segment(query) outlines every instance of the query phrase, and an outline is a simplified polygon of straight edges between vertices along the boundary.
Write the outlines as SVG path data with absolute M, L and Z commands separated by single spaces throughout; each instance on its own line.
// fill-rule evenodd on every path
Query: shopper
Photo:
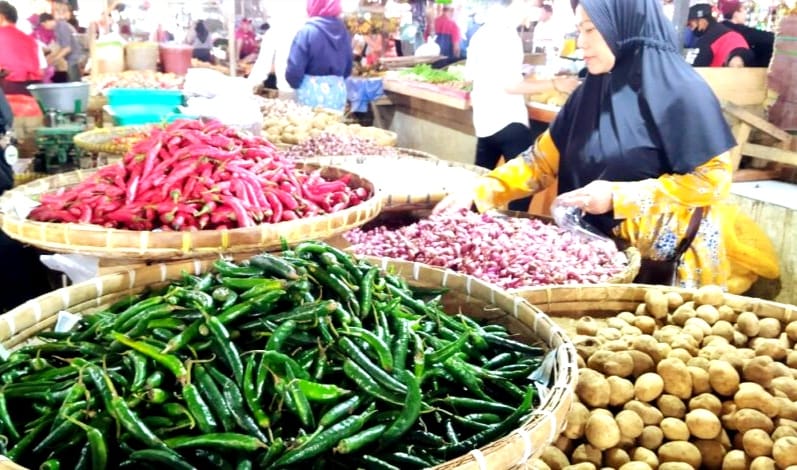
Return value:
M 266 88 L 277 89 L 282 96 L 293 95 L 293 89 L 286 79 L 287 65 L 292 43 L 298 31 L 302 28 L 306 18 L 306 10 L 304 5 L 295 0 L 283 0 L 278 9 L 274 8 L 273 12 L 269 9 L 269 18 L 271 27 L 263 34 L 257 58 L 248 76 L 248 80 L 253 88 L 263 84 Z
M 53 78 L 53 82 L 73 82 L 80 81 L 82 77 L 81 63 L 82 63 L 84 56 L 82 48 L 76 37 L 77 31 L 70 22 L 72 15 L 71 9 L 68 4 L 60 3 L 54 3 L 53 8 L 56 21 L 55 28 L 55 36 L 60 49 L 59 53 L 67 61 L 67 71 L 62 73 L 56 72 Z
M 186 38 L 186 43 L 191 45 L 193 48 L 192 57 L 201 61 L 210 63 L 212 60 L 211 50 L 213 46 L 213 42 L 210 34 L 203 20 L 197 20 L 192 31 L 190 31 Z
M 313 107 L 317 106 L 340 111 L 344 110 L 346 103 L 346 93 L 345 78 L 351 75 L 352 61 L 351 38 L 340 16 L 342 11 L 340 0 L 307 0 L 307 13 L 310 18 L 298 32 L 291 47 L 285 78 L 296 91 L 297 99 L 300 103 Z
M 726 1 L 720 0 L 719 5 L 721 11 L 724 19 L 721 24 L 737 32 L 742 35 L 752 51 L 753 56 L 752 63 L 747 65 L 754 67 L 768 67 L 772 56 L 775 36 L 773 32 L 765 31 L 750 27 L 745 24 L 747 20 L 747 12 L 744 5 L 739 0 L 730 0 Z
M 539 20 L 534 27 L 532 39 L 534 52 L 541 53 L 551 53 L 553 49 L 557 52 L 561 48 L 564 38 L 564 31 L 556 25 L 553 15 L 553 7 L 548 4 L 542 5 Z
M 558 203 L 582 209 L 586 220 L 607 235 L 639 249 L 644 259 L 665 260 L 673 256 L 697 208 L 705 208 L 696 235 L 677 268 L 678 284 L 689 287 L 711 284 L 725 285 L 731 269 L 721 231 L 721 213 L 711 207 L 728 195 L 732 176 L 729 152 L 735 143 L 714 94 L 703 79 L 682 58 L 674 30 L 663 13 L 659 0 L 581 0 L 576 9 L 579 40 L 588 71 L 584 84 L 573 93 L 548 129 L 525 154 L 484 176 L 471 194 L 449 196 L 438 205 L 437 211 L 452 207 L 468 207 L 472 200 L 481 211 L 542 190 L 558 177 Z
M 466 76 L 472 82 L 471 103 L 473 110 L 473 123 L 477 140 L 475 164 L 490 169 L 495 168 L 500 158 L 511 160 L 532 144 L 528 115 L 524 95 L 543 92 L 554 88 L 569 93 L 580 83 L 575 78 L 559 77 L 553 80 L 524 80 L 522 73 L 524 59 L 523 46 L 517 28 L 525 17 L 522 10 L 525 0 L 489 0 L 485 23 L 474 35 L 469 46 L 470 51 L 466 63 Z M 529 198 L 510 202 L 510 209 L 525 211 L 529 209 Z
M 16 8 L 7 1 L 0 1 L 0 71 L 5 71 L 5 78 L 0 80 L 3 89 L 6 94 L 30 94 L 27 89 L 28 84 L 41 82 L 46 64 L 43 52 L 34 39 L 21 31 L 16 26 L 18 15 Z
M 753 55 L 747 43 L 742 35 L 717 22 L 713 15 L 711 5 L 703 3 L 691 6 L 688 15 L 688 28 L 692 30 L 697 39 L 696 45 L 697 55 L 688 55 L 688 61 L 692 56 L 691 64 L 696 67 L 740 67 L 749 66 L 753 61 Z
M 459 60 L 461 52 L 460 48 L 462 37 L 459 27 L 453 18 L 454 12 L 454 8 L 450 6 L 444 6 L 441 13 L 435 20 L 433 24 L 435 37 L 435 41 L 440 48 L 440 54 L 446 58 L 432 64 L 436 68 L 441 68 Z
M 44 72 L 43 82 L 47 83 L 51 82 L 56 72 L 60 72 L 65 73 L 68 69 L 68 65 L 64 54 L 56 40 L 54 31 L 56 24 L 55 18 L 50 13 L 43 13 L 38 16 L 37 23 L 31 36 L 37 40 L 45 55 L 47 63 L 47 67 Z
M 235 33 L 236 49 L 239 59 L 243 61 L 255 61 L 257 50 L 257 42 L 254 28 L 250 19 L 244 17 L 241 21 Z

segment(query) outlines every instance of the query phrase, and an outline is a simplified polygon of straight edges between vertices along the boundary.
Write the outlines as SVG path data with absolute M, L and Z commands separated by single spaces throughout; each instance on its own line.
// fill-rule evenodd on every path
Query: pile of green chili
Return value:
M 0 451 L 18 463 L 33 468 L 121 468 L 224 469 L 312 467 L 317 468 L 421 468 L 438 464 L 498 439 L 518 426 L 534 405 L 534 389 L 528 376 L 539 366 L 543 350 L 514 340 L 502 325 L 482 325 L 463 315 L 448 316 L 439 305 L 442 290 L 412 289 L 405 281 L 323 243 L 304 242 L 278 256 L 262 253 L 240 264 L 218 259 L 214 271 L 201 276 L 185 274 L 170 286 L 119 302 L 104 311 L 84 317 L 70 332 L 43 332 L 37 341 L 14 351 L 0 366 Z

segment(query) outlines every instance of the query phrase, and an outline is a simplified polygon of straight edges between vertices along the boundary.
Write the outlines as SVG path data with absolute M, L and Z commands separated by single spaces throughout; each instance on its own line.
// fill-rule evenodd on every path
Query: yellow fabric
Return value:
M 731 182 L 732 170 L 729 155 L 725 153 L 712 159 L 686 175 L 664 175 L 656 179 L 613 184 L 615 216 L 623 221 L 615 228 L 614 235 L 639 249 L 644 258 L 662 259 L 670 255 L 685 233 L 695 207 L 711 207 L 727 197 Z M 489 173 L 476 192 L 476 205 L 480 211 L 500 206 L 514 199 L 537 192 L 553 182 L 559 171 L 559 153 L 547 131 L 536 142 L 531 153 L 514 159 Z M 678 282 L 685 287 L 697 287 L 709 284 L 725 286 L 731 271 L 721 230 L 720 211 L 709 209 L 702 220 L 699 231 L 692 244 L 683 257 L 678 272 Z
M 731 265 L 731 272 L 728 279 L 727 286 L 728 292 L 732 294 L 743 294 L 749 290 L 753 284 L 758 280 L 759 276 L 752 271 L 746 269 L 732 262 Z
M 768 279 L 777 279 L 780 275 L 778 255 L 774 246 L 768 236 L 755 221 L 736 206 L 728 204 L 724 204 L 717 207 L 722 212 L 723 232 L 723 238 L 727 247 L 728 255 L 732 265 L 732 271 L 747 271 Z

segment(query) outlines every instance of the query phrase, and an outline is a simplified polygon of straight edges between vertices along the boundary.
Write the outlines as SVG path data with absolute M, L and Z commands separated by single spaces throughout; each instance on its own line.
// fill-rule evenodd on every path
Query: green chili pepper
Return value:
M 195 447 L 210 448 L 227 451 L 254 452 L 267 447 L 263 441 L 248 435 L 235 433 L 211 433 L 199 436 L 185 436 L 166 439 L 165 442 L 169 447 L 174 449 Z
M 350 327 L 345 334 L 357 337 L 364 341 L 376 355 L 382 368 L 388 372 L 392 371 L 394 366 L 393 359 L 390 349 L 386 343 L 384 342 L 371 331 L 357 327 Z
M 17 440 L 21 437 L 15 426 L 7 408 L 7 404 L 4 393 L 0 390 L 0 423 L 2 426 L 1 431 L 8 434 L 13 440 Z
M 287 320 L 279 325 L 274 331 L 265 346 L 265 350 L 280 351 L 285 342 L 291 335 L 296 328 L 297 324 L 295 320 Z
M 338 400 L 352 392 L 332 384 L 321 384 L 298 378 L 292 380 L 297 386 L 302 393 L 306 396 L 308 400 L 316 402 L 328 402 Z
M 181 384 L 185 384 L 188 380 L 188 372 L 182 361 L 177 357 L 161 353 L 158 348 L 143 342 L 135 341 L 120 333 L 116 332 L 112 332 L 111 337 L 116 341 L 130 348 L 143 354 L 164 367 L 172 373 L 178 380 Z
M 129 322 L 133 322 L 136 317 L 141 313 L 152 307 L 158 306 L 164 302 L 164 298 L 161 296 L 154 296 L 143 300 L 131 306 L 124 311 L 118 314 L 114 319 L 112 329 L 120 331 L 125 331 L 132 326 Z
M 129 455 L 129 462 L 147 462 L 152 463 L 164 468 L 170 468 L 176 470 L 198 470 L 194 466 L 188 463 L 178 454 L 171 451 L 167 451 L 156 449 L 146 449 L 142 450 L 136 450 Z
M 377 457 L 370 455 L 364 455 L 359 458 L 365 468 L 376 470 L 400 470 L 400 468 L 389 463 Z
M 246 410 L 242 393 L 235 382 L 222 374 L 214 368 L 207 369 L 211 375 L 222 387 L 222 395 L 227 406 L 232 413 L 232 417 L 243 430 L 265 442 L 267 439 L 263 434 L 257 424 L 252 417 Z
M 541 356 L 545 354 L 545 350 L 539 347 L 531 346 L 525 344 L 508 338 L 492 334 L 485 334 L 483 337 L 486 342 L 493 345 L 502 347 L 506 349 L 534 356 Z
M 332 290 L 340 299 L 352 309 L 355 314 L 359 314 L 359 304 L 357 299 L 352 290 L 342 282 L 332 276 L 319 266 L 317 265 L 309 265 L 308 270 L 309 274 L 321 285 Z
M 220 259 L 214 262 L 214 269 L 223 276 L 228 277 L 236 277 L 247 278 L 257 276 L 262 276 L 263 270 L 254 266 L 240 266 L 229 261 Z
M 360 389 L 373 397 L 399 406 L 403 404 L 401 400 L 393 396 L 391 392 L 383 389 L 367 372 L 351 359 L 345 359 L 343 366 L 343 370 L 345 375 L 357 384 Z
M 292 264 L 279 257 L 269 253 L 263 253 L 250 258 L 250 265 L 262 269 L 266 275 L 271 275 L 290 280 L 296 280 L 300 278 L 298 273 Z
M 217 351 L 220 353 L 221 357 L 230 369 L 237 383 L 241 385 L 243 378 L 243 372 L 244 368 L 238 351 L 234 343 L 230 340 L 230 336 L 229 332 L 218 317 L 208 316 L 205 321 L 208 328 L 212 334 L 212 338 Z
M 384 387 L 396 393 L 405 394 L 407 391 L 405 386 L 390 375 L 381 368 L 373 363 L 362 350 L 347 337 L 341 337 L 337 343 L 345 353 L 361 367 L 372 377 Z
M 382 436 L 382 446 L 391 444 L 403 436 L 416 422 L 421 413 L 422 396 L 420 384 L 413 374 L 405 370 L 399 373 L 402 380 L 407 389 L 407 394 L 404 403 L 404 407 L 400 416 L 387 428 Z
M 87 437 L 90 451 L 92 470 L 99 470 L 107 468 L 108 454 L 108 448 L 103 433 L 96 428 L 83 423 L 72 418 L 66 418 L 85 432 Z
M 360 299 L 360 314 L 364 317 L 369 316 L 372 306 L 373 298 L 374 282 L 379 271 L 379 269 L 375 266 L 370 268 L 361 281 L 359 293 Z
M 254 379 L 255 360 L 253 355 L 249 355 L 247 359 L 243 377 L 242 392 L 246 403 L 252 413 L 256 423 L 263 429 L 270 427 L 270 419 L 262 407 L 258 397 L 256 385 Z
M 334 449 L 334 452 L 341 454 L 349 454 L 358 451 L 369 444 L 376 442 L 382 435 L 387 428 L 387 424 L 378 424 L 370 428 L 365 429 L 351 436 L 340 440 Z
M 337 307 L 337 302 L 332 300 L 323 300 L 313 303 L 300 305 L 289 311 L 267 316 L 268 320 L 276 323 L 289 320 L 297 322 L 316 322 L 320 317 L 324 317 L 335 311 Z
M 200 430 L 204 433 L 210 433 L 215 431 L 217 424 L 213 416 L 207 403 L 205 402 L 196 386 L 190 383 L 187 383 L 182 386 L 182 393 L 188 407 L 190 414 L 196 422 Z
M 224 398 L 216 383 L 211 377 L 205 368 L 200 364 L 194 364 L 193 369 L 194 375 L 198 383 L 200 390 L 205 397 L 205 401 L 212 410 L 214 414 L 221 422 L 223 428 L 227 433 L 234 429 L 235 424 L 231 415 L 231 411 L 226 407 Z

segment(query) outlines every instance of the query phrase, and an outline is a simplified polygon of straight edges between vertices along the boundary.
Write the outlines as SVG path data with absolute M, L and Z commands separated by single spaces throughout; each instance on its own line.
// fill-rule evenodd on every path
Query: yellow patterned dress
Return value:
M 639 249 L 643 257 L 656 260 L 668 259 L 672 256 L 679 242 L 685 235 L 693 210 L 698 207 L 708 207 L 693 243 L 682 257 L 677 274 L 677 282 L 683 287 L 697 287 L 710 284 L 725 286 L 730 273 L 730 266 L 722 236 L 721 214 L 719 210 L 712 210 L 712 206 L 721 202 L 728 196 L 732 177 L 732 171 L 729 155 L 724 153 L 699 166 L 691 173 L 683 175 L 669 174 L 653 179 L 613 184 L 614 218 L 623 220 L 614 228 L 614 236 Z M 475 203 L 480 211 L 502 206 L 512 200 L 538 192 L 553 183 L 557 178 L 559 167 L 559 153 L 549 133 L 545 132 L 522 158 L 517 158 L 489 173 L 476 190 Z

